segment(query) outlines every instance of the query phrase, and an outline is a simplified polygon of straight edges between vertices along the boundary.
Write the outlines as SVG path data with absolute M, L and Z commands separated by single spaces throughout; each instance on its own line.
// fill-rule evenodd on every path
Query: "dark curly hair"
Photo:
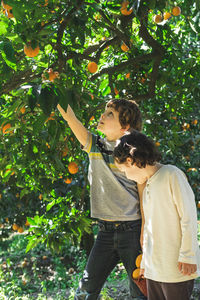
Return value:
M 132 164 L 136 163 L 136 167 L 143 168 L 147 165 L 153 165 L 157 162 L 161 160 L 161 155 L 158 150 L 154 142 L 145 135 L 135 130 L 132 130 L 132 132 L 126 134 L 119 139 L 114 149 L 113 155 L 115 160 L 118 164 L 122 164 L 125 163 L 128 157 L 132 159 Z
M 124 128 L 128 125 L 130 125 L 130 129 L 128 129 L 128 131 L 131 131 L 131 129 L 135 129 L 136 130 L 141 131 L 142 127 L 142 118 L 140 110 L 137 103 L 136 102 L 132 100 L 122 99 L 110 99 L 112 100 L 108 101 L 106 106 L 107 108 L 110 107 L 114 108 L 118 113 L 119 111 L 119 121 L 122 127 L 123 128 Z

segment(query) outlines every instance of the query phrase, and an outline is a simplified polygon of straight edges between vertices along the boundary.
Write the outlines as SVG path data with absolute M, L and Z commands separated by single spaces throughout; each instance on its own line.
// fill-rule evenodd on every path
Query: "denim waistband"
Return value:
M 136 226 L 141 225 L 141 219 L 137 219 L 139 220 L 129 221 L 108 221 L 98 220 L 98 223 L 99 231 L 126 231 L 131 230 Z

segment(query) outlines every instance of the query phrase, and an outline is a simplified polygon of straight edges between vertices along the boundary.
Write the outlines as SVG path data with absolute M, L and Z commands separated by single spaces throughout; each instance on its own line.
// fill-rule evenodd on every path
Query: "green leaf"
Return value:
M 29 241 L 28 244 L 26 248 L 26 253 L 35 247 L 42 241 L 42 237 L 39 238 L 35 236 L 30 237 L 32 238 L 29 237 Z
M 55 110 L 58 100 L 58 98 L 56 94 L 56 90 L 54 88 L 54 90 L 49 86 L 47 86 L 42 89 L 38 99 L 39 104 L 45 115 L 49 116 L 53 110 Z
M 6 23 L 2 21 L 1 23 L 0 21 L 0 35 L 5 35 L 7 32 L 8 23 L 7 25 Z
M 48 211 L 54 206 L 56 202 L 55 199 L 47 205 L 46 210 L 47 211 Z

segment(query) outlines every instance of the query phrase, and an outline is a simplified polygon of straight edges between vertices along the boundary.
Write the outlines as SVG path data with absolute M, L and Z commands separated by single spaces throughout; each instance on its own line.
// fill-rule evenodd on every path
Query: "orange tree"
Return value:
M 0 51 L 1 59 L 0 70 L 1 74 L 0 81 L 1 112 L 0 119 L 0 171 L 1 179 L 0 188 L 0 224 L 2 236 L 6 235 L 10 229 L 22 232 L 25 227 L 31 225 L 30 229 L 28 249 L 43 241 L 52 249 L 59 250 L 64 239 L 70 239 L 77 243 L 82 233 L 90 231 L 89 210 L 89 189 L 87 181 L 87 159 L 70 130 L 56 109 L 58 101 L 65 109 L 70 104 L 78 117 L 88 127 L 93 130 L 107 99 L 111 97 L 124 97 L 138 101 L 143 114 L 144 124 L 144 132 L 154 138 L 163 153 L 163 162 L 175 164 L 185 171 L 199 201 L 199 190 L 197 185 L 199 181 L 199 125 L 198 121 L 200 92 L 199 85 L 199 54 L 198 47 L 199 0 L 178 0 L 177 2 L 162 0 L 107 1 L 95 0 L 84 1 L 80 0 L 63 1 L 53 0 L 4 0 L 2 4 L 0 18 Z

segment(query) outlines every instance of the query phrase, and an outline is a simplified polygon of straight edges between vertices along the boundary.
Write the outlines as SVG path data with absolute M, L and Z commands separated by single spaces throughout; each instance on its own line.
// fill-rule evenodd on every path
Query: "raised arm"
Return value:
M 88 131 L 83 125 L 77 118 L 74 113 L 72 109 L 69 104 L 66 111 L 58 104 L 57 107 L 61 114 L 64 119 L 65 120 L 66 120 L 69 126 L 80 143 L 84 146 L 86 145 L 87 138 L 88 134 Z

